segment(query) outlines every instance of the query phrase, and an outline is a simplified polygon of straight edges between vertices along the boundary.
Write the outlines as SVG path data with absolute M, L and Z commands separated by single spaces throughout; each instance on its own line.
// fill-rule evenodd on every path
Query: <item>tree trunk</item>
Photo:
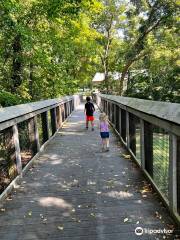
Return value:
M 32 62 L 31 61 L 29 68 L 30 68 L 29 81 L 29 93 L 32 99 L 33 99 L 34 96 L 33 91 L 33 68 L 34 66 Z
M 11 90 L 13 93 L 17 91 L 15 90 L 21 85 L 22 81 L 21 73 L 22 71 L 22 51 L 21 42 L 21 38 L 20 34 L 19 34 L 15 36 L 12 47 L 13 47 L 13 56 L 12 73 L 12 85 Z
M 121 96 L 123 93 L 123 86 L 125 78 L 125 77 L 128 71 L 130 66 L 131 66 L 134 61 L 132 60 L 128 62 L 124 67 L 122 71 L 119 85 L 119 95 Z

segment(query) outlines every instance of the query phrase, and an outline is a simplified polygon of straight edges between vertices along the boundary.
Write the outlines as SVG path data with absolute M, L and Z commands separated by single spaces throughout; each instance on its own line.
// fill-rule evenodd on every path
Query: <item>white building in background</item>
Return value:
M 92 83 L 94 87 L 99 85 L 103 83 L 105 79 L 105 74 L 103 73 L 97 72 L 93 78 L 92 81 Z M 112 72 L 114 73 L 109 72 L 109 76 L 112 80 L 117 81 L 117 85 L 121 77 L 121 73 L 117 72 Z M 127 88 L 128 74 L 125 78 L 123 89 L 124 92 Z

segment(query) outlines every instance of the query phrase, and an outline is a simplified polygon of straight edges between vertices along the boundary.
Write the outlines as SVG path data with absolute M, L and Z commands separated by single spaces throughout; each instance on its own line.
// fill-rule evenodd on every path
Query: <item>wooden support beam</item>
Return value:
M 131 151 L 135 154 L 133 155 L 136 155 L 136 120 L 134 115 L 130 113 L 129 114 L 129 139 L 130 143 L 129 141 Z
M 120 106 L 116 105 L 115 110 L 115 127 L 118 132 L 119 132 L 119 107 Z
M 37 125 L 37 121 L 35 117 L 31 118 L 28 121 L 28 130 L 29 134 L 30 148 L 31 151 L 33 156 L 39 151 L 40 147 L 39 142 L 39 138 Z
M 43 139 L 43 143 L 45 143 L 49 138 L 49 129 L 48 116 L 48 112 L 46 111 L 47 112 L 43 112 L 41 115 L 42 127 Z
M 129 127 L 130 129 L 129 122 L 129 112 L 126 111 L 126 137 L 127 141 L 126 142 L 127 144 L 126 145 L 128 149 L 129 151 L 130 149 L 130 134 Z
M 121 110 L 121 136 L 124 141 L 125 143 L 126 141 L 126 111 L 122 109 Z
M 119 133 L 121 137 L 121 109 L 118 105 L 118 109 L 120 109 L 118 111 L 119 115 L 118 113 L 119 117 L 119 125 L 118 123 L 119 127 Z
M 17 125 L 14 125 L 13 128 L 13 135 L 15 150 L 16 163 L 17 171 L 20 176 L 22 175 L 22 167 L 21 154 L 20 150 L 19 137 L 18 129 Z
M 178 171 L 177 158 L 177 136 L 170 134 L 169 141 L 169 179 L 168 177 L 169 183 L 168 189 L 169 195 L 169 205 L 171 209 L 173 212 L 177 212 L 177 189 L 177 175 Z
M 144 120 L 140 119 L 140 143 L 141 157 L 141 166 L 144 171 L 145 167 L 145 151 L 144 144 L 145 146 L 144 141 L 145 138 L 144 133 Z
M 176 166 L 177 170 L 177 174 L 176 172 L 177 178 L 177 209 L 179 216 L 180 214 L 180 136 L 177 136 L 176 142 L 177 144 L 177 153 L 176 158 L 177 168 Z
M 114 126 L 115 124 L 115 104 L 113 102 L 111 106 L 112 106 L 112 122 Z
M 148 123 L 149 122 L 144 121 L 144 144 L 145 160 L 145 168 L 146 170 L 153 179 L 153 129 L 152 124 Z
M 58 130 L 60 127 L 60 108 L 58 105 L 56 108 L 56 117 L 57 123 L 56 121 L 57 127 Z
M 16 151 L 14 139 L 14 129 L 11 127 L 5 130 L 4 131 L 4 143 L 6 151 L 5 158 L 7 166 L 7 175 L 10 180 L 13 180 L 17 174 L 18 173 L 17 169 L 16 160 Z
M 65 117 L 64 121 L 67 117 L 67 104 L 66 103 L 62 104 L 64 105 L 64 119 Z
M 51 119 L 52 131 L 52 135 L 57 131 L 57 127 L 56 112 L 56 108 L 52 108 L 50 111 L 51 115 Z
M 62 121 L 63 123 L 65 119 L 65 117 L 64 104 L 61 104 L 60 107 L 61 107 Z

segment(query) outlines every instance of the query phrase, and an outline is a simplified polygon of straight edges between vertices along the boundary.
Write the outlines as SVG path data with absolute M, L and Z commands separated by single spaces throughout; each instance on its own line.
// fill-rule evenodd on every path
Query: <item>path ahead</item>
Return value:
M 163 239 L 163 233 L 160 236 L 144 234 L 139 237 L 134 232 L 136 227 L 140 227 L 152 229 L 164 228 L 168 229 L 171 227 L 166 224 L 172 224 L 171 220 L 155 194 L 151 192 L 145 180 L 140 171 L 133 162 L 122 157 L 123 149 L 120 145 L 115 137 L 111 135 L 111 148 L 109 153 L 100 153 L 100 141 L 98 129 L 93 132 L 84 130 L 84 121 L 83 106 L 80 106 L 78 110 L 72 114 L 69 120 L 48 145 L 46 149 L 39 158 L 37 163 L 26 175 L 21 185 L 15 191 L 10 198 L 6 200 L 1 208 L 0 215 L 0 239 L 5 240 L 112 240 Z M 171 236 L 169 239 L 180 239 Z

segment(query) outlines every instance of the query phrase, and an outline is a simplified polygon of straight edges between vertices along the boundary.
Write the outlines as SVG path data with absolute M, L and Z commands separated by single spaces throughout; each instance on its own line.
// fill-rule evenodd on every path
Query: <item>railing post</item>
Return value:
M 13 128 L 13 136 L 15 148 L 15 153 L 16 161 L 17 171 L 20 176 L 22 175 L 22 167 L 21 154 L 20 150 L 19 137 L 18 129 L 17 125 L 14 125 Z
M 105 105 L 104 111 L 107 115 L 107 102 L 104 98 L 104 105 L 105 103 L 104 107 Z
M 69 116 L 71 113 L 71 109 L 70 102 L 71 104 L 70 99 L 68 103 L 69 107 Z
M 115 117 L 115 127 L 118 132 L 119 132 L 119 110 L 118 112 L 119 108 L 118 105 L 114 105 L 116 106 L 115 109 L 115 114 L 116 112 Z
M 169 143 L 169 187 L 168 185 L 169 191 L 169 205 L 171 209 L 173 212 L 177 212 L 177 186 L 177 175 L 178 171 L 177 158 L 177 138 L 174 134 L 170 134 L 169 139 L 170 140 Z
M 177 209 L 179 216 L 180 214 L 180 136 L 178 136 L 177 139 L 177 154 L 176 158 L 177 164 L 177 174 L 176 172 L 177 178 Z
M 119 111 L 118 109 L 119 119 L 119 124 L 118 122 L 119 128 L 119 133 L 121 137 L 121 109 L 122 108 L 118 107 Z
M 43 143 L 45 143 L 49 138 L 49 129 L 48 116 L 48 112 L 46 111 L 45 113 L 44 111 L 41 115 L 42 124 L 43 138 Z
M 129 151 L 130 149 L 130 132 L 129 129 L 130 131 L 129 127 L 130 129 L 129 122 L 129 112 L 126 111 L 126 135 L 127 141 L 126 145 Z
M 70 114 L 70 102 L 68 100 L 67 105 L 67 118 Z
M 145 139 L 144 132 L 144 120 L 140 119 L 140 142 L 141 156 L 141 165 L 142 169 L 145 169 L 145 149 L 144 144 L 145 146 L 144 139 Z
M 54 134 L 57 130 L 57 124 L 56 117 L 56 113 L 55 109 L 57 108 L 52 108 L 51 110 L 50 108 L 51 118 L 52 130 L 52 134 Z
M 135 120 L 135 116 L 130 113 L 129 114 L 129 143 L 131 151 L 135 154 L 133 155 L 136 155 L 136 127 Z
M 126 141 L 126 111 L 123 109 L 121 109 L 121 136 L 124 141 L 125 143 Z
M 114 126 L 114 103 L 111 103 L 112 113 L 112 123 Z
M 39 135 L 38 127 L 37 118 L 37 114 L 34 118 L 35 133 L 35 141 L 37 145 L 37 152 L 41 151 L 40 150 L 40 146 Z
M 60 121 L 60 108 L 58 105 L 56 108 L 56 116 L 57 124 L 57 128 L 60 128 L 60 124 L 61 126 Z
M 115 128 L 116 128 L 116 104 L 113 104 L 114 108 L 113 106 L 113 117 L 114 115 L 113 119 L 113 123 Z
M 34 118 L 30 118 L 28 122 L 29 137 L 30 143 L 30 148 L 32 151 L 33 155 L 34 155 L 38 152 L 40 148 L 39 141 L 39 137 L 37 125 L 37 121 L 36 117 L 32 117 Z
M 70 102 L 70 115 L 72 112 L 72 99 Z
M 61 104 L 60 107 L 61 107 L 62 121 L 63 123 L 65 119 L 64 105 L 65 104 Z
M 60 104 L 59 109 L 59 129 L 62 125 L 62 121 L 63 123 L 62 118 L 62 109 Z
M 109 105 L 109 101 L 107 101 L 107 114 L 110 121 L 110 116 Z
M 17 174 L 17 173 L 16 156 L 14 139 L 13 136 L 13 127 L 9 127 L 11 128 L 7 128 L 4 133 L 5 135 L 4 137 L 5 141 L 6 155 L 5 159 L 7 164 L 7 168 L 8 172 L 7 173 L 10 179 L 13 179 Z
M 112 102 L 109 102 L 110 112 L 110 120 L 112 123 Z
M 145 168 L 148 173 L 149 173 L 152 178 L 153 178 L 153 131 L 152 124 L 148 123 L 149 122 L 144 121 L 144 146 L 145 150 L 144 148 L 145 154 Z
M 64 105 L 64 121 L 67 117 L 67 104 L 66 103 L 62 104 Z

